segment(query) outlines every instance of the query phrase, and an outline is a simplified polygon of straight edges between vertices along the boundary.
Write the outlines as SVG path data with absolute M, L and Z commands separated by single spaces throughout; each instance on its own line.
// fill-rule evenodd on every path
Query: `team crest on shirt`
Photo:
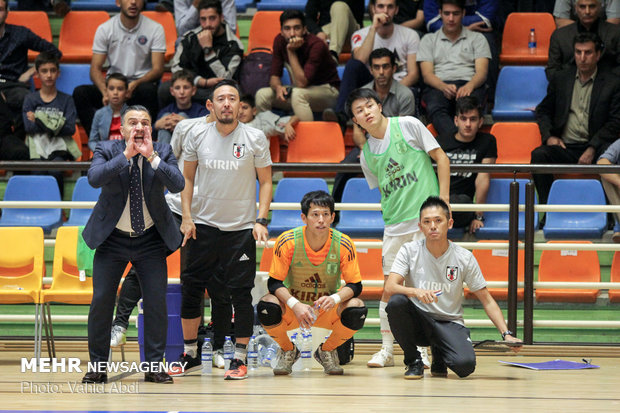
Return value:
M 147 37 L 143 35 L 140 35 L 137 39 L 138 43 L 141 45 L 145 45 L 147 42 Z
M 233 156 L 238 159 L 240 159 L 244 156 L 245 152 L 245 144 L 240 144 L 234 143 L 233 146 Z
M 453 282 L 457 280 L 458 278 L 459 272 L 459 268 L 456 266 L 447 266 L 446 269 L 446 277 L 448 281 Z

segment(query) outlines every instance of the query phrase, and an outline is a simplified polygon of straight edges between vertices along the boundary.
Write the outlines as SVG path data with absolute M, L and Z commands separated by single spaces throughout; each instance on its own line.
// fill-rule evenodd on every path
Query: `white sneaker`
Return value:
M 393 355 L 387 348 L 383 347 L 380 351 L 374 354 L 367 364 L 368 367 L 389 367 L 394 366 L 394 362 Z
M 223 351 L 224 350 L 220 349 L 213 353 L 213 360 L 212 358 L 213 367 L 215 367 L 219 369 L 224 369 L 225 367 L 225 360 L 223 355 Z
M 125 344 L 126 342 L 126 328 L 123 327 L 119 325 L 114 325 L 112 328 L 111 333 L 111 337 L 110 346 L 113 347 L 117 347 Z
M 428 348 L 426 347 L 417 347 L 417 349 L 420 353 L 421 358 L 425 369 L 429 369 L 431 364 L 429 358 L 428 352 Z

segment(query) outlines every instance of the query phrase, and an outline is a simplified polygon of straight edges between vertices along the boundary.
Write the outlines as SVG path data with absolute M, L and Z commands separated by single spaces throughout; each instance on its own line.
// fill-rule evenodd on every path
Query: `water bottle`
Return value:
M 248 370 L 256 370 L 258 367 L 258 346 L 257 341 L 254 335 L 252 335 L 248 344 L 247 350 Z
M 223 348 L 225 363 L 225 370 L 228 370 L 230 366 L 231 360 L 233 359 L 234 355 L 234 346 L 230 336 L 226 336 L 225 338 L 225 342 Z
M 263 334 L 255 338 L 258 346 L 258 358 L 259 366 L 266 367 L 272 367 L 272 361 L 275 365 L 276 354 L 279 348 L 278 344 L 268 334 Z
M 535 29 L 531 27 L 528 40 L 528 49 L 530 54 L 536 54 L 537 48 L 537 43 Z
M 302 366 L 303 370 L 308 371 L 312 368 L 312 336 L 311 332 L 308 334 L 303 334 L 301 345 L 301 354 Z
M 202 375 L 208 375 L 212 373 L 213 348 L 211 343 L 210 338 L 205 338 L 203 344 L 201 353 L 202 369 Z

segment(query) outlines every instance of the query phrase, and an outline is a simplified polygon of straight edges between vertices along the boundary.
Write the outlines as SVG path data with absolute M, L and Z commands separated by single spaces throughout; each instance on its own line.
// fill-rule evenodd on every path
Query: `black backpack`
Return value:
M 269 86 L 269 82 L 272 60 L 272 55 L 267 49 L 261 48 L 255 48 L 249 55 L 244 58 L 239 71 L 239 82 L 241 90 L 243 94 L 248 94 L 255 96 L 258 89 Z

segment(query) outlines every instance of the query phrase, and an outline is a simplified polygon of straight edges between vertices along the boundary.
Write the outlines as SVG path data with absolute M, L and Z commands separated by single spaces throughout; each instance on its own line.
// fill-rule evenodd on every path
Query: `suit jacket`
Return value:
M 588 144 L 595 148 L 597 155 L 601 154 L 607 147 L 617 139 L 620 132 L 620 78 L 608 71 L 599 70 L 594 80 L 590 101 L 588 130 L 590 139 Z M 541 103 L 537 106 L 535 115 L 541 133 L 543 145 L 550 136 L 561 137 L 565 125 L 568 119 L 577 68 L 573 66 L 572 68 L 562 70 L 551 77 L 547 90 L 547 94 Z
M 578 22 L 576 22 L 555 30 L 552 34 L 550 39 L 549 52 L 546 72 L 548 79 L 555 73 L 575 65 L 573 40 L 579 33 L 588 31 Z M 620 26 L 599 19 L 598 24 L 593 29 L 599 36 L 603 42 L 604 46 L 603 52 L 599 64 L 599 69 L 612 70 L 617 74 L 620 74 Z
M 88 180 L 91 186 L 102 189 L 101 193 L 92 213 L 83 231 L 83 237 L 87 245 L 92 249 L 96 248 L 104 242 L 115 228 L 121 216 L 126 204 L 129 191 L 130 176 L 129 171 L 130 162 L 123 155 L 126 145 L 124 140 L 101 141 L 95 151 L 91 165 L 88 171 Z M 142 170 L 142 183 L 145 202 L 157 230 L 168 248 L 172 251 L 176 250 L 182 241 L 182 237 L 164 197 L 165 188 L 174 193 L 182 191 L 185 183 L 184 178 L 177 165 L 177 161 L 169 144 L 153 142 L 153 147 L 159 154 L 161 160 L 156 171 L 151 166 L 149 162 L 143 161 Z

